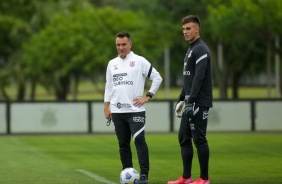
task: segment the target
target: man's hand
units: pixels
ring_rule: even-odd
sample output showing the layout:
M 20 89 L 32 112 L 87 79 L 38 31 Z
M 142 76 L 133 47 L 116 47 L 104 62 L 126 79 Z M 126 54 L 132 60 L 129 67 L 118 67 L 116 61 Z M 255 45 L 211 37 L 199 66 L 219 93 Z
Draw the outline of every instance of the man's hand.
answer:
M 111 119 L 111 112 L 109 106 L 110 106 L 110 102 L 104 102 L 104 114 L 106 119 Z
M 135 107 L 139 107 L 146 103 L 150 100 L 150 97 L 138 97 L 133 100 L 133 104 Z
M 175 109 L 175 115 L 180 118 L 182 117 L 183 109 L 185 104 L 184 101 L 179 101 L 176 106 Z
M 189 122 L 190 120 L 193 116 L 193 104 L 189 103 L 187 103 L 186 102 L 185 107 L 183 110 L 183 114 L 188 120 L 189 118 Z

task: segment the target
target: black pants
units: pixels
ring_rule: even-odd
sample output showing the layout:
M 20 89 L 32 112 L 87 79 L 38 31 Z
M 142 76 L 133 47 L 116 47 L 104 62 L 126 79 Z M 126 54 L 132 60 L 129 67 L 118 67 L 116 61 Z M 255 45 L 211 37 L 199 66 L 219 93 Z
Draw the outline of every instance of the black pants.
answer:
M 206 138 L 207 122 L 209 107 L 194 106 L 194 117 L 190 120 L 183 116 L 182 115 L 180 126 L 178 137 L 181 148 L 181 152 L 183 165 L 183 177 L 188 178 L 191 176 L 192 163 L 193 155 L 193 150 L 192 139 L 197 149 L 198 157 L 200 168 L 200 178 L 207 180 L 208 178 L 209 149 L 208 143 Z
M 128 167 L 133 167 L 131 145 L 130 147 L 131 135 L 135 145 L 137 151 L 140 168 L 140 173 L 148 175 L 149 169 L 149 158 L 148 147 L 145 140 L 145 112 L 138 112 L 136 113 L 112 113 L 112 119 L 114 123 L 115 127 L 115 131 L 118 139 L 119 147 L 120 158 L 122 163 L 122 168 L 124 169 Z

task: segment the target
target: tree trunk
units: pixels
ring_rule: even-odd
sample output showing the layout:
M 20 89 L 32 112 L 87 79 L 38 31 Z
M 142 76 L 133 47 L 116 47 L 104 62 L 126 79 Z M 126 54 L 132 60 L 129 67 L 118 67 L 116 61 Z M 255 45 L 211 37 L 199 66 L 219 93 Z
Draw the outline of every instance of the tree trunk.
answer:
M 239 97 L 238 91 L 239 83 L 241 75 L 241 73 L 239 72 L 235 72 L 234 76 L 233 74 L 232 85 L 232 98 L 234 99 L 238 99 Z
M 0 99 L 4 98 L 2 99 L 6 100 L 9 100 L 9 97 L 6 92 L 2 84 L 0 87 Z
M 214 56 L 211 60 L 212 66 L 214 70 L 214 77 L 216 81 L 216 83 L 219 89 L 219 98 L 222 99 L 227 99 L 228 80 L 227 73 L 224 63 L 223 56 L 223 48 L 220 42 L 218 43 L 217 44 L 217 51 L 210 55 Z M 211 51 L 212 53 L 212 50 Z M 216 53 L 218 54 L 215 54 Z
M 79 81 L 79 74 L 74 74 L 73 80 L 74 86 L 73 84 L 72 94 L 73 100 L 77 100 L 78 91 Z
M 272 85 L 271 76 L 271 49 L 269 43 L 267 45 L 266 56 L 267 54 L 266 59 L 266 64 L 267 68 L 266 66 L 267 80 L 267 97 L 270 98 L 271 96 L 271 85 L 272 87 L 271 83 Z
M 36 88 L 36 79 L 32 78 L 31 81 L 31 89 L 30 100 L 34 101 L 36 96 L 36 92 L 35 94 Z
M 226 77 L 223 77 L 219 79 L 219 89 L 220 99 L 227 99 L 228 97 L 227 91 L 228 89 L 228 82 Z
M 57 85 L 55 85 L 55 87 L 56 99 L 60 101 L 63 100 L 63 101 L 67 100 L 67 95 L 69 92 L 69 87 L 70 81 L 68 76 L 64 76 L 66 77 L 59 77 L 57 81 L 56 80 Z
M 281 98 L 280 87 L 280 57 L 278 52 L 275 52 L 275 80 L 276 96 L 277 98 Z M 277 51 L 280 47 L 279 40 L 279 35 L 276 35 L 275 40 L 275 47 Z
M 19 81 L 18 91 L 17 100 L 19 101 L 23 101 L 25 96 L 25 85 L 23 81 Z

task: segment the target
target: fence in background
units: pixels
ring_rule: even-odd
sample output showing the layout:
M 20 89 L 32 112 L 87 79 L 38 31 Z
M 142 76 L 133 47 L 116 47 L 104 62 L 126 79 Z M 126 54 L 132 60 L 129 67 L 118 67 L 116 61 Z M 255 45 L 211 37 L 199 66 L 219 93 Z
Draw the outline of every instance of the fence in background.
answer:
M 103 110 L 103 101 L 94 101 L 58 102 L 54 101 L 18 102 L 2 102 L 0 104 L 0 134 L 21 134 L 76 133 L 109 133 L 114 132 L 114 125 L 106 126 L 106 121 Z M 209 112 L 208 127 L 208 131 L 282 131 L 281 113 L 282 105 L 282 100 L 245 100 L 231 101 L 233 100 L 223 101 L 215 100 L 213 106 Z M 177 132 L 181 120 L 174 115 L 174 111 L 175 101 L 169 100 L 154 100 L 146 104 L 146 132 L 160 132 L 164 133 L 173 132 Z

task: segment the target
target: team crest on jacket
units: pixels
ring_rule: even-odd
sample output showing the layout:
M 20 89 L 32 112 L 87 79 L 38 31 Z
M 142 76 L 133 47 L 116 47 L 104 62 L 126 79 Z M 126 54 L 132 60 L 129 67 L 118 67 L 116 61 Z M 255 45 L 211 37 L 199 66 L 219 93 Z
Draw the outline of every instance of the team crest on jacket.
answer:
M 135 66 L 135 62 L 133 61 L 131 61 L 129 65 L 130 67 L 134 67 Z
M 117 65 L 113 65 L 114 70 L 118 70 L 118 66 Z

